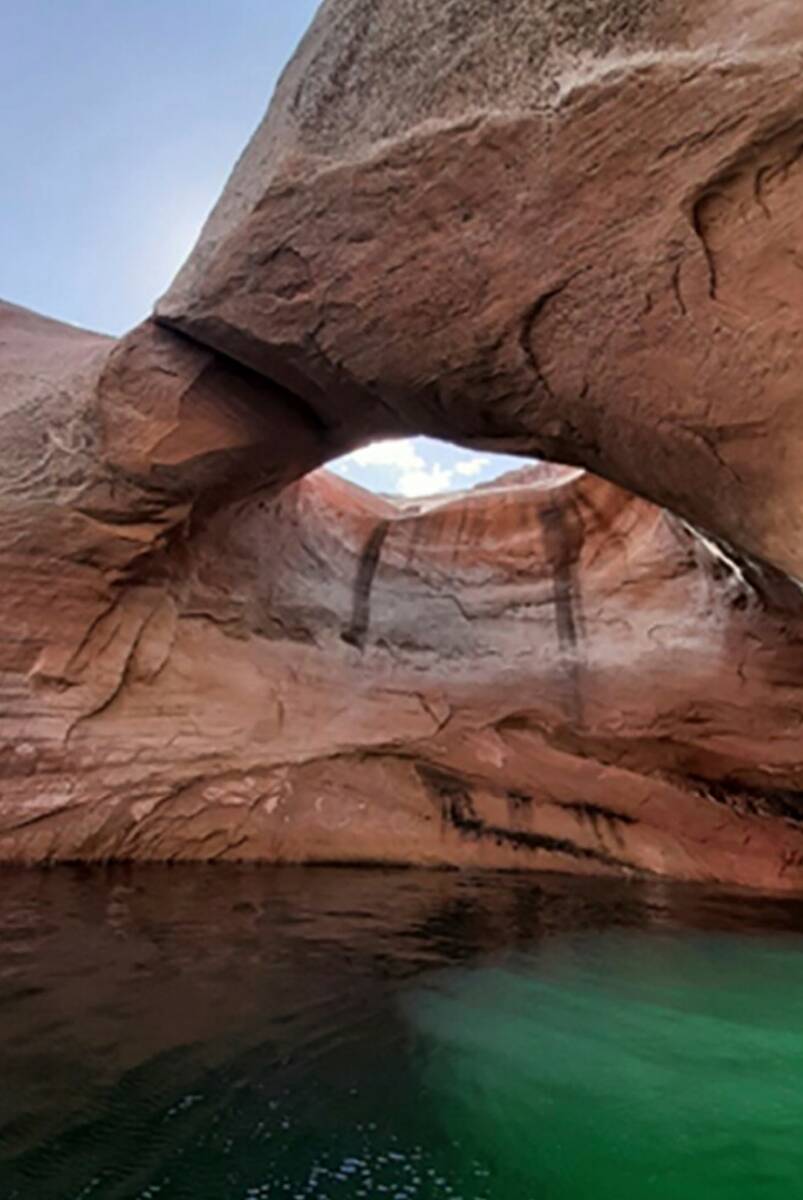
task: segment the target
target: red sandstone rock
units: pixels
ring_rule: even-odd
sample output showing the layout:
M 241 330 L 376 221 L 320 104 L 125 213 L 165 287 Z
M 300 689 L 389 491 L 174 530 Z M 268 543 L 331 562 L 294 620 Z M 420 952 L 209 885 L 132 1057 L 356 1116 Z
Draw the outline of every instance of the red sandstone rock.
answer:
M 119 343 L 0 305 L 0 860 L 244 858 L 283 862 L 364 861 L 629 873 L 797 890 L 803 882 L 803 645 L 800 474 L 800 157 L 803 129 L 796 87 L 803 51 L 803 16 L 792 0 L 583 0 L 439 0 L 327 0 L 189 262 L 151 321 Z M 536 467 L 462 496 L 396 505 L 313 468 L 374 435 L 424 431 L 481 447 L 515 449 L 590 467 L 597 473 Z M 739 549 L 728 556 L 681 517 Z
M 160 319 L 263 373 L 309 403 L 326 427 L 379 433 L 424 432 L 489 448 L 510 448 L 579 464 L 675 511 L 738 548 L 803 579 L 801 341 L 803 205 L 801 201 L 803 18 L 798 0 L 590 0 L 579 5 L 566 0 L 327 0 L 284 78 L 266 120 L 243 156 L 190 261 L 158 309 Z
M 0 859 L 243 858 L 277 861 L 370 861 L 626 872 L 795 889 L 803 877 L 801 624 L 762 598 L 759 575 L 747 578 L 670 515 L 587 474 L 534 467 L 466 495 L 396 506 L 320 470 L 276 493 L 275 394 L 254 395 L 230 365 L 147 327 L 121 346 L 5 309 L 6 385 L 21 402 L 2 407 L 20 448 L 16 483 L 1 495 L 4 538 Z M 318 444 L 288 430 L 282 443 L 296 465 L 316 457 Z M 24 361 L 9 352 L 24 340 Z

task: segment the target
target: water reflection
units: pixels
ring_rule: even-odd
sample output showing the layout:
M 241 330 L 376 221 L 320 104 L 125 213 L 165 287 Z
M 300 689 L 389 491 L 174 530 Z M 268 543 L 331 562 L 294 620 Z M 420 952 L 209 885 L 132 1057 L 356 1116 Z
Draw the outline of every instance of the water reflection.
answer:
M 0 918 L 0 1195 L 9 1200 L 158 1197 L 222 1200 L 261 1196 L 515 1197 L 658 1196 L 787 1196 L 793 1175 L 803 1170 L 803 1016 L 803 903 L 632 882 L 439 873 L 215 867 L 3 871 L 4 906 Z

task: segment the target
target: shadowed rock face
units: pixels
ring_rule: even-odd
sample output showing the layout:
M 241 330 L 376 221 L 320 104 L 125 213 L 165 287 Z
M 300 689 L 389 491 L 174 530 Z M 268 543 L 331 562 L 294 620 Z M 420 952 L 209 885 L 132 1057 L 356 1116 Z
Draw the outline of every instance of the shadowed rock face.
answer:
M 645 874 L 790 889 L 803 884 L 803 654 L 801 501 L 799 174 L 803 113 L 798 97 L 803 17 L 794 3 L 643 0 L 327 0 L 192 255 L 156 316 L 118 342 L 0 305 L 0 779 L 0 859 L 230 858 L 496 866 Z M 373 436 L 419 432 L 542 456 L 593 470 L 539 466 L 461 496 L 402 505 L 371 496 L 316 468 Z

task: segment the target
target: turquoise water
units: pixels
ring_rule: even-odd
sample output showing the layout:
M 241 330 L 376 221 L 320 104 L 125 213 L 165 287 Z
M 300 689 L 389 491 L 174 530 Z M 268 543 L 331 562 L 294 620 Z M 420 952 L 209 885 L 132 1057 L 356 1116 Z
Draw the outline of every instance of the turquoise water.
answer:
M 215 868 L 4 872 L 0 938 L 0 1191 L 1 1200 L 264 1200 L 270 1198 L 425 1200 L 725 1199 L 795 1197 L 803 1182 L 803 904 L 671 887 L 551 878 L 338 870 Z

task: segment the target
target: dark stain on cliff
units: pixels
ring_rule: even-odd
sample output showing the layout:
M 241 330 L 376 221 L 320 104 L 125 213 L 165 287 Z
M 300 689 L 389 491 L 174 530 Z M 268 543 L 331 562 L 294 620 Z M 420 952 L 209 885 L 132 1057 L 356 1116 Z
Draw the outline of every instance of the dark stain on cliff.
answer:
M 541 528 L 546 560 L 553 577 L 553 602 L 558 640 L 570 682 L 574 717 L 580 721 L 582 714 L 582 705 L 579 646 L 584 624 L 581 593 L 577 568 L 583 545 L 584 527 L 582 516 L 575 505 L 559 502 L 536 511 Z
M 533 795 L 518 789 L 507 789 L 506 796 L 511 825 L 515 819 L 519 818 L 523 815 L 529 817 L 531 814 L 533 802 Z
M 581 823 L 589 823 L 595 835 L 600 841 L 604 841 L 604 836 L 607 832 L 621 849 L 625 848 L 621 830 L 621 826 L 632 826 L 638 823 L 636 818 L 628 814 L 623 814 L 599 805 L 586 802 L 578 801 L 559 805 L 562 809 L 575 814 Z
M 803 825 L 803 791 L 796 789 L 768 788 L 753 785 L 728 777 L 715 781 L 707 780 L 701 777 L 687 776 L 685 782 L 690 783 L 708 798 L 743 815 L 778 817 L 798 826 Z
M 387 520 L 378 522 L 372 531 L 362 551 L 354 585 L 352 616 L 349 626 L 341 635 L 343 641 L 360 649 L 364 646 L 370 622 L 371 592 L 383 545 L 387 536 L 390 524 Z
M 537 510 L 542 531 L 546 558 L 553 574 L 553 601 L 555 608 L 556 628 L 561 649 L 568 654 L 574 655 L 578 645 L 582 613 L 577 611 L 580 601 L 576 569 L 583 542 L 582 522 L 574 509 L 564 503 L 558 503 Z
M 601 849 L 581 846 L 568 839 L 526 830 L 509 829 L 487 822 L 477 814 L 469 781 L 459 775 L 420 762 L 415 766 L 419 777 L 438 803 L 444 827 L 451 827 L 466 838 L 493 841 L 497 846 L 508 845 L 518 850 L 543 851 L 566 856 L 579 860 L 589 860 L 611 867 L 628 870 L 631 865 Z
M 582 818 L 592 821 L 601 820 L 614 823 L 616 822 L 627 825 L 633 825 L 637 823 L 637 819 L 631 815 L 620 813 L 602 806 L 586 802 L 578 802 L 563 803 L 559 806 L 565 809 L 576 813 Z
M 509 789 L 507 793 L 507 798 L 516 809 L 521 809 L 531 806 L 533 802 L 533 797 L 528 793 L 515 789 Z
M 528 793 L 518 789 L 508 789 L 504 795 L 507 803 L 508 823 L 512 826 L 520 825 L 524 820 L 528 824 L 532 818 L 533 797 Z

